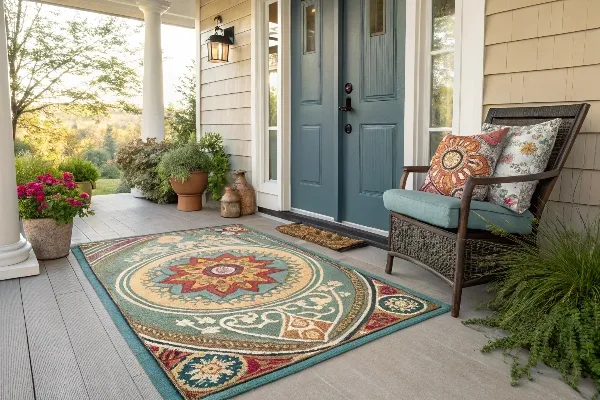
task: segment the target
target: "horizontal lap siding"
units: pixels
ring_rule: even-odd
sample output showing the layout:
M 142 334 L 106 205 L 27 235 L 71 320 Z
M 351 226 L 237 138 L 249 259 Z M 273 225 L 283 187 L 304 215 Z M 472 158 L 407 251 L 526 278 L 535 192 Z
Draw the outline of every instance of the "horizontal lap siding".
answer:
M 484 77 L 484 117 L 490 107 L 504 107 L 537 106 L 586 102 L 591 103 L 591 109 L 550 199 L 549 215 L 562 216 L 576 228 L 583 226 L 583 222 L 600 216 L 600 78 L 600 0 L 486 0 L 486 24 Z
M 214 17 L 220 15 L 224 21 L 223 28 L 234 26 L 235 32 L 235 43 L 230 49 L 229 62 L 221 64 L 207 62 L 207 47 L 203 45 L 199 67 L 201 88 L 199 101 L 200 105 L 201 132 L 217 132 L 223 136 L 226 151 L 231 154 L 230 163 L 231 170 L 241 169 L 251 172 L 251 50 L 251 0 L 200 0 L 200 39 L 203 44 L 214 32 Z

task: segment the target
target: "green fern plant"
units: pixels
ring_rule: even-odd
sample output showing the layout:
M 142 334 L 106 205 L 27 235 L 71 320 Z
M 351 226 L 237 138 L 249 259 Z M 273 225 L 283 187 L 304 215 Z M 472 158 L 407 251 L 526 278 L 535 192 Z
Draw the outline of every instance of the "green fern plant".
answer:
M 499 280 L 489 287 L 495 291 L 492 299 L 485 305 L 493 311 L 492 316 L 464 321 L 468 325 L 480 325 L 502 329 L 508 332 L 508 336 L 491 340 L 481 351 L 488 352 L 499 349 L 512 358 L 511 377 L 513 386 L 523 377 L 531 378 L 531 368 L 542 362 L 559 371 L 569 385 L 576 389 L 581 377 L 591 377 L 600 390 L 600 220 L 585 224 L 583 230 L 577 232 L 558 220 L 543 223 L 538 230 L 537 239 L 527 240 L 519 239 L 516 248 L 501 258 L 500 263 L 504 268 Z M 529 349 L 529 360 L 523 364 L 512 352 L 522 348 Z

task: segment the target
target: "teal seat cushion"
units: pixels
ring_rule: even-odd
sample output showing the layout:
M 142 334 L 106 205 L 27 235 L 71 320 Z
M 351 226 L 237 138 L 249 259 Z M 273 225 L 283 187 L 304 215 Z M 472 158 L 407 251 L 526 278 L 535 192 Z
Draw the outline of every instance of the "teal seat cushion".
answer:
M 443 228 L 454 229 L 458 227 L 460 205 L 461 199 L 431 193 L 412 190 L 393 189 L 385 192 L 383 196 L 384 204 L 387 209 L 426 223 Z M 483 201 L 472 201 L 468 224 L 468 229 L 489 230 L 489 226 L 498 227 L 510 233 L 519 234 L 528 234 L 532 232 L 532 222 L 535 216 L 528 210 L 522 214 L 518 214 L 501 206 Z

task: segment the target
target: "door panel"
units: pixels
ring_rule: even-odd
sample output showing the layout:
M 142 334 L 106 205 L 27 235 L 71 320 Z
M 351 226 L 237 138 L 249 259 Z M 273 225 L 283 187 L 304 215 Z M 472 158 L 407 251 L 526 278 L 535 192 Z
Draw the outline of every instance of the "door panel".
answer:
M 359 155 L 360 185 L 360 195 L 371 196 L 380 196 L 386 190 L 393 186 L 393 179 L 394 157 L 393 151 L 394 147 L 394 139 L 396 132 L 396 125 L 362 125 L 360 130 L 359 145 L 360 151 Z
M 344 11 L 344 79 L 356 88 L 350 95 L 354 110 L 344 113 L 344 124 L 352 124 L 353 132 L 343 136 L 342 169 L 342 217 L 345 221 L 386 230 L 388 229 L 388 214 L 383 205 L 382 196 L 384 191 L 397 186 L 403 165 L 404 69 L 405 0 L 346 0 Z
M 329 216 L 337 215 L 335 164 L 336 159 L 332 155 L 337 134 L 334 130 L 334 119 L 337 115 L 337 102 L 334 98 L 334 89 L 331 77 L 334 67 L 333 59 L 334 53 L 334 31 L 331 22 L 334 15 L 333 2 L 328 0 L 293 0 L 292 5 L 292 137 L 291 143 L 292 155 L 291 175 L 292 183 L 291 203 L 294 208 Z
M 334 17 L 339 10 L 331 0 L 292 0 L 292 207 L 379 229 L 388 230 L 388 214 L 383 206 L 382 195 L 384 191 L 397 186 L 403 165 L 404 73 L 405 0 L 345 0 L 341 20 L 341 42 L 336 42 Z M 337 67 L 333 60 L 336 54 L 343 69 L 339 86 L 334 88 L 333 76 Z M 337 109 L 347 96 L 352 100 L 352 110 L 345 112 Z M 353 126 L 349 134 L 337 131 L 338 121 L 343 129 L 347 123 Z M 352 83 L 350 94 L 345 93 L 345 82 Z M 340 153 L 338 158 L 335 153 L 339 147 Z

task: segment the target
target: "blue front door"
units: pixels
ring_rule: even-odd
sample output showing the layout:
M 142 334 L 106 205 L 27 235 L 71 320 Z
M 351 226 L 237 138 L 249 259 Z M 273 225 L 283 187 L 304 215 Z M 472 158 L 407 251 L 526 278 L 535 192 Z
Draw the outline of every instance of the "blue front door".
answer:
M 405 0 L 345 0 L 340 16 L 341 26 L 337 36 L 333 22 L 333 14 L 340 12 L 333 1 L 293 1 L 293 22 L 292 69 L 294 84 L 292 95 L 292 207 L 330 216 L 337 220 L 380 229 L 388 230 L 388 214 L 383 206 L 382 197 L 383 192 L 398 185 L 403 164 L 404 72 Z M 336 71 L 339 78 L 335 81 Z

